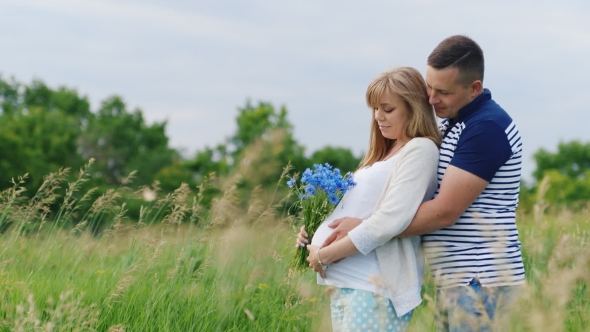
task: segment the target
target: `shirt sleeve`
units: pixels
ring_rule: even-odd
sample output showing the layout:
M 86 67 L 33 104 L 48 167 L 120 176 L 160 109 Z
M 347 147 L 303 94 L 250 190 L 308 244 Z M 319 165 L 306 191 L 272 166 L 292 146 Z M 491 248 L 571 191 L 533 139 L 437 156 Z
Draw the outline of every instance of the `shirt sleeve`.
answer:
M 497 124 L 492 121 L 482 121 L 465 128 L 459 139 L 455 152 L 450 164 L 454 166 L 469 172 L 489 182 L 490 183 L 498 169 L 510 158 L 512 151 L 505 131 Z

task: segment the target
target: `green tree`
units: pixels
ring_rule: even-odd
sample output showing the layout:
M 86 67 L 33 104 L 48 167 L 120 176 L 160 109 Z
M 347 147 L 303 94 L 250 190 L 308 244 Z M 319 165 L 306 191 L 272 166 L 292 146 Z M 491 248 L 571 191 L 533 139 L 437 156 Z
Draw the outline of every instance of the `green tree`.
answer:
M 328 163 L 339 168 L 344 172 L 356 170 L 360 161 L 349 149 L 337 147 L 326 147 L 313 153 L 310 159 L 304 156 L 305 148 L 296 141 L 293 136 L 293 127 L 288 118 L 288 112 L 286 107 L 275 108 L 272 104 L 265 102 L 259 102 L 256 106 L 248 101 L 244 107 L 239 107 L 236 119 L 237 128 L 235 133 L 228 138 L 224 144 L 220 144 L 213 148 L 208 147 L 196 153 L 196 156 L 186 164 L 196 175 L 197 182 L 208 174 L 213 173 L 220 175 L 226 175 L 232 173 L 240 173 L 243 177 L 242 186 L 251 186 L 258 184 L 267 187 L 276 184 L 285 165 L 290 164 L 296 172 L 301 172 L 314 163 Z
M 315 151 L 310 158 L 310 162 L 315 164 L 319 164 L 328 163 L 335 167 L 340 169 L 344 173 L 349 171 L 354 172 L 358 167 L 360 163 L 360 158 L 355 157 L 352 152 L 348 149 L 340 147 L 333 147 L 327 146 L 322 149 Z
M 187 163 L 187 167 L 197 175 L 195 177 L 199 183 L 203 178 L 209 174 L 214 173 L 218 175 L 226 175 L 230 169 L 230 158 L 229 158 L 226 145 L 222 144 L 218 144 L 215 148 L 206 147 L 203 151 L 198 151 L 192 161 Z
M 543 149 L 538 150 L 534 155 L 535 162 L 537 167 L 533 174 L 533 175 L 538 182 L 543 178 L 546 171 L 551 170 L 556 170 L 561 174 L 573 178 L 583 178 L 585 175 L 585 171 L 590 169 L 590 143 L 583 143 L 579 141 L 572 141 L 570 142 L 560 142 L 556 153 L 552 153 Z
M 8 115 L 12 114 L 18 110 L 20 106 L 21 102 L 19 101 L 20 97 L 19 91 L 20 85 L 13 77 L 10 82 L 3 79 L 0 74 L 0 99 L 2 110 L 2 115 Z
M 0 76 L 0 103 L 2 110 L 0 117 L 0 147 L 4 153 L 0 156 L 1 188 L 8 186 L 10 178 L 29 172 L 30 178 L 27 188 L 34 188 L 39 184 L 43 176 L 62 167 L 71 167 L 75 171 L 91 158 L 95 158 L 94 175 L 91 186 L 118 185 L 118 180 L 126 176 L 133 170 L 138 170 L 134 184 L 150 184 L 162 169 L 181 159 L 178 152 L 168 147 L 168 139 L 165 133 L 166 121 L 158 122 L 150 125 L 146 124 L 141 109 L 129 111 L 121 97 L 113 96 L 103 101 L 100 108 L 96 113 L 91 111 L 88 97 L 80 95 L 77 91 L 63 86 L 53 89 L 40 80 L 35 80 L 26 86 L 13 79 L 7 81 Z M 170 181 L 174 178 L 179 178 L 177 169 L 174 176 L 163 177 Z
M 41 107 L 49 111 L 53 111 L 58 110 L 69 116 L 71 116 L 81 122 L 88 118 L 91 114 L 89 102 L 86 96 L 80 96 L 76 90 L 67 88 L 62 86 L 55 90 L 53 90 L 47 86 L 46 86 L 44 82 L 39 80 L 35 80 L 28 86 L 26 86 L 23 96 L 23 104 L 27 107 Z
M 127 108 L 123 100 L 116 95 L 103 101 L 98 113 L 89 118 L 87 128 L 80 137 L 80 152 L 85 159 L 95 158 L 96 162 L 95 170 L 96 176 L 104 178 L 107 184 L 118 184 L 120 179 L 125 177 L 132 171 L 137 170 L 136 184 L 150 184 L 161 169 L 172 164 L 178 156 L 176 151 L 168 147 L 168 139 L 165 133 L 166 122 L 157 122 L 150 125 L 146 125 L 141 109 L 135 109 L 132 113 Z
M 573 141 L 569 142 L 560 142 L 558 146 L 557 152 L 553 153 L 543 149 L 538 150 L 534 155 L 537 167 L 533 174 L 538 183 L 535 186 L 535 191 L 539 190 L 538 186 L 543 180 L 546 188 L 542 196 L 545 202 L 551 204 L 560 205 L 577 206 L 590 200 L 590 143 L 583 143 L 579 141 Z
M 3 112 L 0 116 L 0 148 L 4 152 L 0 157 L 0 173 L 2 177 L 0 188 L 6 188 L 11 178 L 28 173 L 30 178 L 25 186 L 29 189 L 29 194 L 33 193 L 43 180 L 43 176 L 62 167 L 78 168 L 84 163 L 77 152 L 77 139 L 82 129 L 80 124 L 84 122 L 84 118 L 90 114 L 88 102 L 85 98 L 79 97 L 76 91 L 64 88 L 54 91 L 47 87 L 42 81 L 36 80 L 32 82 L 30 86 L 25 86 L 13 79 L 9 81 L 0 78 L 0 98 Z
M 590 170 L 585 171 L 582 177 L 578 178 L 573 178 L 563 174 L 556 170 L 547 170 L 544 174 L 544 179 L 541 181 L 546 181 L 546 187 L 547 189 L 540 198 L 541 199 L 548 203 L 560 206 L 578 207 L 580 205 L 587 203 L 590 198 Z
M 78 125 L 75 119 L 59 111 L 49 112 L 40 107 L 32 107 L 25 112 L 18 114 L 0 115 L 0 150 L 4 152 L 0 156 L 0 173 L 3 179 L 0 187 L 5 188 L 9 186 L 9 180 L 29 172 L 29 179 L 26 186 L 29 190 L 39 187 L 45 175 L 66 166 L 77 167 L 81 166 L 82 160 L 77 153 Z
M 283 164 L 291 163 L 298 166 L 302 165 L 305 161 L 304 152 L 304 147 L 298 144 L 293 137 L 293 125 L 287 120 L 288 111 L 284 105 L 278 111 L 271 103 L 261 102 L 255 107 L 248 101 L 244 107 L 238 109 L 238 115 L 236 119 L 237 125 L 237 132 L 230 138 L 231 146 L 233 151 L 232 156 L 234 161 L 241 159 L 244 148 L 258 140 L 262 140 L 268 142 L 272 139 L 271 132 L 282 131 L 281 142 L 283 146 L 281 151 L 274 151 L 279 162 Z
M 235 133 L 226 140 L 225 144 L 220 144 L 213 148 L 208 147 L 201 151 L 197 152 L 193 160 L 186 164 L 195 172 L 198 180 L 210 173 L 224 175 L 233 172 L 245 172 L 246 181 L 267 186 L 277 182 L 283 167 L 289 163 L 300 169 L 307 163 L 304 153 L 304 147 L 298 144 L 293 137 L 293 127 L 287 118 L 288 112 L 284 106 L 277 110 L 271 103 L 260 102 L 255 107 L 248 101 L 244 107 L 238 109 L 238 114 L 236 118 L 237 128 Z M 254 172 L 247 171 L 248 169 L 257 170 Z
M 179 188 L 181 183 L 187 183 L 190 187 L 194 187 L 197 183 L 190 168 L 186 165 L 180 160 L 175 160 L 170 166 L 166 166 L 159 170 L 155 176 L 155 180 L 159 181 L 161 189 L 165 192 L 172 192 L 178 188 Z

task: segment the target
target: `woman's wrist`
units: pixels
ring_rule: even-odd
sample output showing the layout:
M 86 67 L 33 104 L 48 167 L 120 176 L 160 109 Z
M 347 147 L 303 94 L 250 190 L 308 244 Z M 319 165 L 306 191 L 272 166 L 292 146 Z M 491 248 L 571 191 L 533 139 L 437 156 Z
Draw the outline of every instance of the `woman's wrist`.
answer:
M 318 247 L 317 254 L 318 262 L 322 269 L 325 270 L 329 267 L 329 263 L 327 263 L 327 261 L 321 259 L 320 254 L 321 247 Z

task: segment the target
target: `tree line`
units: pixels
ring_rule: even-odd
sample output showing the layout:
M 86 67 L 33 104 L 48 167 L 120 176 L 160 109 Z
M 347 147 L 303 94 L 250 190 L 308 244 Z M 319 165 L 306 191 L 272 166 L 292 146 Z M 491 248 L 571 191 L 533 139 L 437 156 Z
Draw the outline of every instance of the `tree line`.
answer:
M 235 132 L 217 145 L 198 150 L 192 158 L 183 158 L 179 151 L 170 147 L 166 131 L 166 121 L 147 123 L 140 108 L 130 109 L 121 96 L 114 95 L 103 100 L 98 109 L 92 110 L 87 96 L 80 95 L 76 90 L 63 86 L 52 88 L 39 79 L 25 85 L 13 78 L 7 79 L 0 76 L 0 152 L 0 190 L 12 186 L 11 180 L 27 174 L 24 186 L 31 197 L 39 187 L 45 175 L 65 167 L 78 170 L 92 159 L 94 163 L 90 169 L 90 175 L 81 192 L 95 188 L 97 195 L 118 187 L 132 174 L 134 186 L 158 187 L 160 194 L 171 193 L 184 182 L 194 189 L 213 178 L 240 175 L 237 185 L 246 189 L 275 187 L 286 165 L 290 164 L 295 171 L 301 171 L 315 163 L 329 163 L 343 171 L 355 170 L 362 157 L 354 155 L 350 149 L 330 146 L 309 153 L 293 136 L 293 125 L 289 122 L 287 108 L 264 102 L 253 104 L 249 101 L 237 109 Z M 541 196 L 545 203 L 563 206 L 582 206 L 590 197 L 590 143 L 574 141 L 560 143 L 556 153 L 541 149 L 534 154 L 537 167 L 533 175 L 535 180 L 533 184 L 523 184 L 521 195 L 521 207 L 528 210 Z M 221 192 L 213 187 L 205 194 L 209 201 Z
M 0 152 L 0 190 L 12 187 L 11 181 L 26 174 L 24 185 L 30 198 L 43 182 L 45 176 L 62 168 L 70 168 L 72 180 L 77 176 L 76 172 L 92 159 L 94 164 L 89 168 L 89 179 L 80 190 L 82 194 L 93 188 L 95 197 L 122 185 L 132 173 L 134 187 L 156 187 L 162 195 L 170 193 L 186 182 L 193 189 L 214 177 L 225 177 L 244 169 L 245 164 L 256 171 L 238 181 L 241 187 L 267 187 L 275 185 L 285 165 L 290 163 L 294 169 L 300 170 L 314 163 L 328 162 L 343 170 L 354 170 L 360 161 L 349 149 L 329 146 L 306 155 L 305 148 L 293 138 L 293 126 L 289 121 L 286 107 L 275 108 L 271 103 L 261 102 L 253 104 L 249 101 L 237 109 L 237 130 L 218 145 L 197 151 L 192 158 L 183 158 L 180 152 L 169 146 L 169 140 L 166 134 L 166 121 L 147 123 L 140 108 L 130 109 L 121 96 L 114 95 L 103 100 L 97 110 L 92 110 L 87 96 L 80 95 L 77 90 L 62 86 L 53 89 L 40 80 L 35 80 L 26 85 L 13 78 L 7 79 L 0 76 Z M 209 187 L 206 199 L 210 201 L 220 191 Z

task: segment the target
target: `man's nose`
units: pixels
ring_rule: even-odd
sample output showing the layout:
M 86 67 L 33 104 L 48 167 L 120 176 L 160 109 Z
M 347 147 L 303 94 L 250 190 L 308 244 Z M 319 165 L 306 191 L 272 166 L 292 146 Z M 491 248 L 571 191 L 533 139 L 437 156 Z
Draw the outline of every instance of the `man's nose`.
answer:
M 440 101 L 440 99 L 436 97 L 436 95 L 435 94 L 431 94 L 429 97 L 429 103 L 433 105 L 439 103 Z

